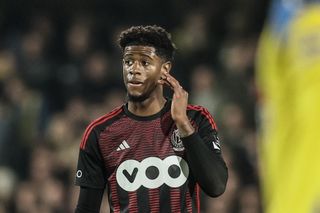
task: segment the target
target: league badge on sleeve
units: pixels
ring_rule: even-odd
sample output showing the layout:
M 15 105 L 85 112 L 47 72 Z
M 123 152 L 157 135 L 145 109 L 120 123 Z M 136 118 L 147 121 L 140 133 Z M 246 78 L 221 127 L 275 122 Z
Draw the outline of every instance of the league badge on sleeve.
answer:
M 185 148 L 184 147 L 180 137 L 180 133 L 179 133 L 178 129 L 175 129 L 173 132 L 171 137 L 171 141 L 173 148 L 174 151 L 184 151 Z

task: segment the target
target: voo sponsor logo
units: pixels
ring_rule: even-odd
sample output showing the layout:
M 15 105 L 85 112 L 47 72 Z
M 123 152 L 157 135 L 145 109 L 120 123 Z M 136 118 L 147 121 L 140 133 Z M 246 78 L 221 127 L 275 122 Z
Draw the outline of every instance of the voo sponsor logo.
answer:
M 127 191 L 134 191 L 143 186 L 147 188 L 152 189 L 157 188 L 165 184 L 171 187 L 179 187 L 185 183 L 188 177 L 189 173 L 189 168 L 187 162 L 182 158 L 178 156 L 170 156 L 162 160 L 162 159 L 155 157 L 150 157 L 145 159 L 140 162 L 135 160 L 127 160 L 121 163 L 116 172 L 116 180 L 120 187 Z

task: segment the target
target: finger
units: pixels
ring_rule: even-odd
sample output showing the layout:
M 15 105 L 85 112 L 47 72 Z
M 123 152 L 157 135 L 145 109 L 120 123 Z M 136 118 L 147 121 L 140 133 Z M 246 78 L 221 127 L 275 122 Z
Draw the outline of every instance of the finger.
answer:
M 158 83 L 162 85 L 165 85 L 171 88 L 172 90 L 173 88 L 169 82 L 165 80 L 158 80 Z
M 182 87 L 180 86 L 177 87 L 177 86 L 174 87 L 172 86 L 174 83 L 169 84 L 171 85 L 171 89 L 172 89 L 174 93 L 174 97 L 177 98 L 183 97 L 184 95 L 184 91 Z
M 169 77 L 167 77 L 166 81 L 170 86 L 174 93 L 174 96 L 177 98 L 181 97 L 182 95 L 181 87 L 178 82 L 176 82 L 172 79 Z
M 179 82 L 172 76 L 168 73 L 166 73 L 166 77 L 167 76 L 165 80 L 167 80 L 171 85 L 175 91 L 180 92 L 181 92 L 181 89 L 183 89 Z

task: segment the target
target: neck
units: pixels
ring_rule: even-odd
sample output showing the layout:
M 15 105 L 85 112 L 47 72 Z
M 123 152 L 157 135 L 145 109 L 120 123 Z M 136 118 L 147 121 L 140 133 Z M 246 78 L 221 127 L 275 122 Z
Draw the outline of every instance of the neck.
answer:
M 157 113 L 162 109 L 165 104 L 166 100 L 163 96 L 159 97 L 156 97 L 152 96 L 141 102 L 135 102 L 129 101 L 128 104 L 128 110 L 132 113 L 138 116 L 148 116 L 153 115 Z

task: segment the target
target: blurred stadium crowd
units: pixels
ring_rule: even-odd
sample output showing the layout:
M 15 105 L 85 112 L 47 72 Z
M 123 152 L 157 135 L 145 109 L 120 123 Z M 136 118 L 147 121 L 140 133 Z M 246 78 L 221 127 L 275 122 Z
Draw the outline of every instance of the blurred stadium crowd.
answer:
M 226 192 L 221 197 L 214 199 L 203 196 L 202 211 L 220 213 L 254 213 L 261 212 L 261 205 L 259 189 L 255 114 L 256 92 L 254 76 L 254 59 L 257 42 L 265 17 L 268 1 L 236 0 L 219 2 L 207 0 L 195 2 L 178 0 L 150 1 L 73 1 L 50 1 L 43 3 L 31 0 L 21 4 L 14 1 L 1 3 L 0 12 L 0 179 L 0 213 L 9 212 L 40 213 L 72 212 L 76 204 L 78 188 L 73 185 L 80 141 L 86 126 L 94 119 L 106 113 L 124 102 L 126 94 L 122 82 L 121 56 L 116 43 L 117 36 L 120 31 L 132 25 L 155 24 L 165 27 L 171 34 L 178 48 L 173 73 L 190 93 L 190 103 L 206 106 L 215 118 L 223 146 L 224 156 L 229 168 L 229 180 Z M 108 205 L 105 201 L 100 212 L 108 212 Z M 169 97 L 171 91 L 166 91 Z

